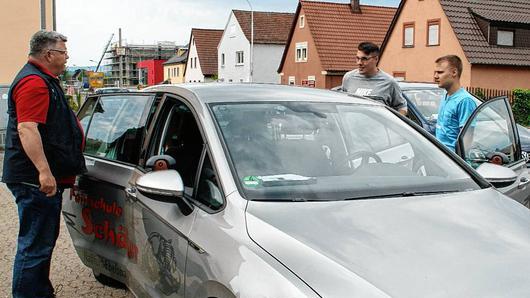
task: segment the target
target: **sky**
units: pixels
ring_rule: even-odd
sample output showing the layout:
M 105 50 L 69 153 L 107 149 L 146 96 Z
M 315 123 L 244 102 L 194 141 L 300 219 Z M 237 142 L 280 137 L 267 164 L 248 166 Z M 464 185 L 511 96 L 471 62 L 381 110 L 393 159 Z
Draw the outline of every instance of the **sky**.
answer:
M 229 16 L 232 9 L 250 10 L 247 0 L 129 0 L 125 1 L 117 0 L 56 0 L 57 31 L 68 36 L 69 66 L 93 66 L 97 64 L 110 37 L 114 33 L 113 41 L 117 41 L 118 35 L 118 28 L 122 28 L 122 39 L 129 43 L 142 44 L 153 44 L 159 41 L 170 41 L 175 42 L 179 45 L 184 45 L 188 43 L 191 28 L 201 28 L 224 29 Z M 295 12 L 299 0 L 249 0 L 255 11 Z M 384 6 L 398 6 L 400 0 L 361 0 L 361 4 Z M 334 0 L 333 2 L 349 3 L 349 0 Z

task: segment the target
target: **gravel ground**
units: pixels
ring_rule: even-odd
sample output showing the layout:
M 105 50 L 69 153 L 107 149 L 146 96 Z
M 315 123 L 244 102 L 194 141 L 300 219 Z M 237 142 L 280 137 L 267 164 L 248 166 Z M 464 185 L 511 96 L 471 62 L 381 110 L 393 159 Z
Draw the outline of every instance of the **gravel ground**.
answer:
M 56 289 L 62 288 L 56 296 L 59 297 L 134 297 L 130 292 L 106 287 L 98 283 L 95 279 L 91 270 L 83 265 L 76 253 L 64 222 L 63 218 L 61 218 L 61 232 L 53 255 L 51 273 L 51 279 Z M 0 217 L 0 297 L 11 297 L 12 269 L 14 257 L 16 249 L 16 238 L 18 230 L 18 220 L 16 204 L 11 193 L 3 183 L 0 183 L 0 208 L 1 212 Z M 0 171 L 3 161 L 3 151 L 0 156 Z

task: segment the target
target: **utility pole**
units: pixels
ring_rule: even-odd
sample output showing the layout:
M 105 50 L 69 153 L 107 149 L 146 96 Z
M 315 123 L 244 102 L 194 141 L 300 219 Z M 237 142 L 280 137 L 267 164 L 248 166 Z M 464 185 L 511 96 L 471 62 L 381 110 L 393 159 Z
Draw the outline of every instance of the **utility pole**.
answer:
M 254 40 L 254 17 L 253 8 L 251 4 L 250 0 L 246 0 L 251 10 L 251 36 L 250 57 L 249 76 L 249 82 L 253 83 L 253 60 Z

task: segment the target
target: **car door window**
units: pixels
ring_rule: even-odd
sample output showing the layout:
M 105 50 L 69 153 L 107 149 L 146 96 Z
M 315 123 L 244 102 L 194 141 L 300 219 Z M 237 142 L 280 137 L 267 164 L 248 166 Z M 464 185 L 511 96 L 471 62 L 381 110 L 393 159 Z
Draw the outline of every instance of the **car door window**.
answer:
M 221 191 L 219 185 L 218 177 L 213 167 L 208 153 L 206 153 L 202 166 L 196 194 L 195 199 L 196 201 L 207 209 L 213 211 L 217 211 L 221 209 L 223 205 L 223 196 Z
M 82 107 L 78 114 L 78 118 L 82 127 L 84 132 L 86 132 L 92 115 L 97 102 L 98 97 L 91 97 L 87 99 L 85 103 Z
M 183 103 L 175 99 L 169 99 L 164 106 L 156 132 L 155 144 L 154 144 L 151 155 L 168 155 L 174 158 L 176 162 L 175 168 L 179 173 L 186 187 L 193 188 L 204 144 L 201 133 L 191 109 Z
M 139 158 L 140 146 L 143 138 L 145 122 L 153 100 L 153 96 L 139 95 L 122 95 L 118 96 L 109 96 L 100 98 L 93 110 L 93 116 L 86 134 L 86 139 L 85 154 L 91 155 L 107 159 L 119 161 L 133 164 L 137 164 Z M 84 117 L 80 120 L 84 121 Z
M 513 120 L 507 103 L 505 99 L 496 99 L 488 102 L 478 108 L 473 117 L 469 119 L 459 138 L 460 151 L 465 160 L 469 162 L 472 166 L 476 167 L 482 163 L 490 161 L 499 164 L 509 164 L 515 162 L 520 155 L 514 133 Z

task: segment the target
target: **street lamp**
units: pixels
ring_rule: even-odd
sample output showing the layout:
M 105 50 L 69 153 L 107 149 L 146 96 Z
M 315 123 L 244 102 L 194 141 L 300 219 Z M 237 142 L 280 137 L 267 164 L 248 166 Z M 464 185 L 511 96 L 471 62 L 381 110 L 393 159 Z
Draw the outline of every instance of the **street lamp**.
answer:
M 248 0 L 246 0 L 251 10 L 251 40 L 250 57 L 249 82 L 253 82 L 253 57 L 254 39 L 254 19 L 253 8 L 250 1 Z

